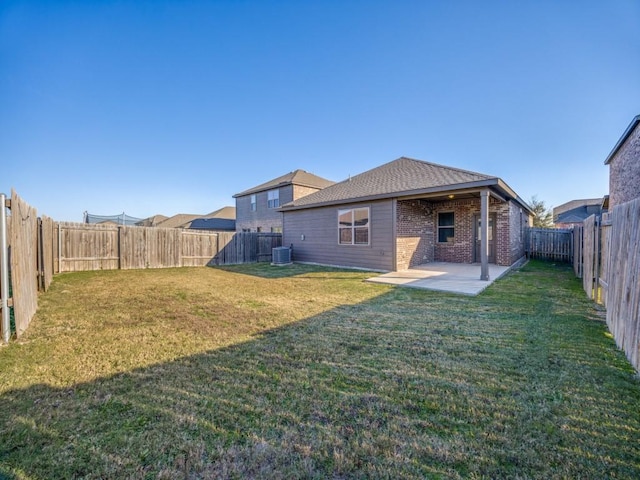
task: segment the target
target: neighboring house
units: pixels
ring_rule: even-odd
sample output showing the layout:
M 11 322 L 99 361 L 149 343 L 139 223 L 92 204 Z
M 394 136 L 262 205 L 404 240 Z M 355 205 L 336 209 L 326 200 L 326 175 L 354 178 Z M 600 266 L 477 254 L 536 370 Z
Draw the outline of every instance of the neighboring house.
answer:
M 162 222 L 168 219 L 169 217 L 159 214 L 151 217 L 149 217 L 135 224 L 138 226 L 153 227 L 157 226 Z
M 194 214 L 176 214 L 175 216 L 169 217 L 153 226 L 161 228 L 188 228 L 188 225 L 194 220 L 198 218 L 202 218 L 202 215 Z
M 606 195 L 604 198 L 588 199 L 580 199 L 567 202 L 557 207 L 553 208 L 553 220 L 555 228 L 571 228 L 582 225 L 585 219 L 594 214 L 599 216 L 607 210 L 608 198 Z
M 640 197 L 640 115 L 638 115 L 632 121 L 616 144 L 604 163 L 609 166 L 609 208 L 634 199 Z
M 235 225 L 236 207 L 227 206 L 210 213 L 203 217 L 197 218 L 193 220 L 188 224 L 186 224 L 181 228 L 187 228 L 193 230 L 234 231 L 236 229 Z
M 280 206 L 299 199 L 336 183 L 299 169 L 257 186 L 234 195 L 236 202 L 236 231 L 243 232 L 282 232 L 282 214 L 279 210 Z
M 481 263 L 483 249 L 488 254 L 482 266 L 482 278 L 488 279 L 488 263 L 510 266 L 525 256 L 525 228 L 531 224 L 533 211 L 501 178 L 403 157 L 286 204 L 282 208 L 284 222 L 283 245 L 292 245 L 294 261 L 389 271 L 396 271 L 435 261 L 462 263 Z M 489 219 L 483 229 L 480 220 L 483 213 Z
M 190 222 L 189 229 L 192 230 L 208 230 L 220 232 L 224 231 L 227 232 L 235 232 L 235 219 L 211 218 L 199 218 Z
M 174 228 L 225 231 L 235 231 L 235 207 L 230 206 L 226 206 L 205 215 L 193 214 L 178 214 L 171 217 L 166 217 L 159 221 L 153 222 L 153 219 L 164 217 L 157 215 L 145 220 L 146 225 L 142 224 L 144 226 L 155 226 L 161 228 Z

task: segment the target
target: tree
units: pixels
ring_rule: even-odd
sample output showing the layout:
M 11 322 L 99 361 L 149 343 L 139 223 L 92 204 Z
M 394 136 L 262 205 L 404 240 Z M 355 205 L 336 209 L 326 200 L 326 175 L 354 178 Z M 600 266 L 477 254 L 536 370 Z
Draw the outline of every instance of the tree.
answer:
M 532 209 L 535 214 L 533 221 L 533 227 L 540 228 L 553 228 L 553 215 L 551 210 L 547 208 L 544 201 L 540 200 L 539 201 L 536 195 L 532 196 L 530 201 L 530 205 Z

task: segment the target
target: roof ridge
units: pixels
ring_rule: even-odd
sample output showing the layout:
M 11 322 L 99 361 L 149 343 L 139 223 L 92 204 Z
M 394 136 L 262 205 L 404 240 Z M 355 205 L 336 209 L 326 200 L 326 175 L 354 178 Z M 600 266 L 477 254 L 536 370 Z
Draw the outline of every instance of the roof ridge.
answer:
M 334 183 L 334 182 L 314 174 L 301 169 L 297 169 L 268 181 L 233 195 L 234 198 L 260 192 L 266 190 L 289 184 L 295 184 L 312 187 L 320 188 L 324 188 L 325 184 L 329 185 Z M 309 182 L 299 178 L 302 174 L 314 177 Z M 317 179 L 320 182 L 313 182 Z
M 401 157 L 393 161 L 404 159 L 419 163 L 432 165 L 437 167 L 469 174 L 481 176 L 487 178 L 499 178 L 499 177 L 486 174 L 470 170 L 450 166 L 428 161 L 413 158 L 404 156 Z

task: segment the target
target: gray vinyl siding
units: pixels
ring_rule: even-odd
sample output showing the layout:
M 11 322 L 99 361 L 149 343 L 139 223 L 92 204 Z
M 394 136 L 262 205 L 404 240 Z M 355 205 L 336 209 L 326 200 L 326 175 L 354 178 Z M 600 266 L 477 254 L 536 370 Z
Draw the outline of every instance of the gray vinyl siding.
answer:
M 277 190 L 275 188 L 256 193 L 256 211 L 251 211 L 251 195 L 245 195 L 236 198 L 236 231 L 241 231 L 245 228 L 255 232 L 258 227 L 261 227 L 263 231 L 268 232 L 271 227 L 282 227 L 282 213 L 276 208 L 268 208 L 268 191 Z M 293 200 L 293 185 L 288 185 L 279 188 L 279 200 L 280 206 Z
M 376 202 L 343 204 L 345 205 L 289 211 L 284 212 L 283 246 L 293 245 L 293 257 L 294 261 L 389 271 L 393 271 L 393 213 L 392 200 L 385 200 Z M 338 210 L 347 208 L 366 207 L 370 207 L 370 218 L 369 245 L 339 245 L 338 240 Z M 304 241 L 300 238 L 304 234 Z

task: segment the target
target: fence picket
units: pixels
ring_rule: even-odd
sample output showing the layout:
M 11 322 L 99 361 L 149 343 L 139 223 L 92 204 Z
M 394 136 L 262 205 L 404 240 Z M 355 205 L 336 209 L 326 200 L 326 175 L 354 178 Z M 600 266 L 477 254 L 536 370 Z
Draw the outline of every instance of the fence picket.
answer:
M 573 258 L 573 239 L 572 230 L 560 229 L 528 228 L 526 234 L 526 252 L 528 257 L 556 261 L 571 262 Z

